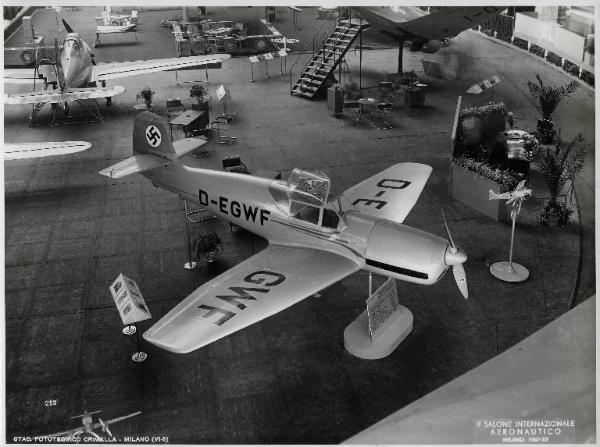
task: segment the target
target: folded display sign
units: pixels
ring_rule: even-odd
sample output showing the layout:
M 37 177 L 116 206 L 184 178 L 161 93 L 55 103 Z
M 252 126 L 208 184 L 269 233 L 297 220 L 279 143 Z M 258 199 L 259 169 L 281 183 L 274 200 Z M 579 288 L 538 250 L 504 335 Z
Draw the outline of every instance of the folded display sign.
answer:
M 132 280 L 121 273 L 109 288 L 124 325 L 128 325 L 149 319 L 151 319 L 151 315 L 137 284 Z

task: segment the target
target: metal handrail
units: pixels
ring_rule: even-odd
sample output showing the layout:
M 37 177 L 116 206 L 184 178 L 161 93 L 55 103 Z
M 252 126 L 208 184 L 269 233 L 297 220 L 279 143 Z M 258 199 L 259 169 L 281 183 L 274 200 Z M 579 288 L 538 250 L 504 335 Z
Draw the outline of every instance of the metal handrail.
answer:
M 332 10 L 324 21 L 320 28 L 315 32 L 311 41 L 306 44 L 304 48 L 300 51 L 298 56 L 295 61 L 291 64 L 289 73 L 290 91 L 291 93 L 292 85 L 292 77 L 294 66 L 296 66 L 301 58 L 305 53 L 308 48 L 312 45 L 312 56 L 302 69 L 302 72 L 307 67 L 314 57 L 315 53 L 315 41 L 318 36 L 321 41 L 319 45 L 319 49 L 323 43 L 332 32 L 336 28 L 338 24 L 338 20 L 334 23 L 333 27 L 326 27 L 330 18 L 335 12 L 335 10 Z

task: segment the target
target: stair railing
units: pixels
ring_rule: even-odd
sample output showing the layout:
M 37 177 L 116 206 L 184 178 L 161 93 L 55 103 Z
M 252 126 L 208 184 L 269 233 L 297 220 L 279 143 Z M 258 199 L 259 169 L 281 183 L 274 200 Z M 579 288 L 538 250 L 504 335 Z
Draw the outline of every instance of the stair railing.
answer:
M 289 74 L 290 94 L 293 86 L 292 79 L 294 68 L 298 66 L 301 58 L 307 52 L 308 48 L 312 48 L 311 52 L 312 56 L 301 70 L 302 73 L 314 58 L 316 46 L 320 49 L 328 37 L 338 25 L 339 19 L 335 21 L 334 26 L 329 26 L 329 21 L 335 13 L 335 10 L 331 10 L 321 26 L 315 33 L 312 38 L 299 53 L 295 61 L 291 64 Z

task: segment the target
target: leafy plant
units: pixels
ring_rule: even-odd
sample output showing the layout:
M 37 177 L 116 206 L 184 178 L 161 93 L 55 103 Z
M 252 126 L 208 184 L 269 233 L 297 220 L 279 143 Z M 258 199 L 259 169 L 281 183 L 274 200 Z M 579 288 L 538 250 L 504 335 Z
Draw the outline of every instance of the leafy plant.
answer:
M 482 106 L 476 107 L 472 107 L 461 110 L 460 117 L 475 116 L 480 118 L 485 121 L 489 119 L 493 115 L 497 113 L 502 113 L 504 116 L 507 112 L 506 106 L 503 102 L 493 103 L 495 102 L 490 102 Z
M 543 209 L 540 214 L 540 220 L 544 221 L 542 214 L 547 215 L 548 211 L 565 209 L 558 202 L 559 195 L 567 183 L 574 180 L 575 176 L 582 170 L 584 163 L 584 158 L 586 151 L 586 147 L 580 143 L 584 141 L 581 133 L 568 142 L 561 139 L 560 132 L 560 128 L 558 134 L 556 141 L 553 145 L 537 145 L 532 148 L 532 160 L 536 162 L 548 188 L 550 197 L 546 202 Z
M 520 180 L 522 180 L 522 176 L 515 172 L 507 169 L 503 170 L 499 168 L 492 167 L 489 163 L 471 158 L 467 157 L 456 157 L 451 160 L 451 165 L 463 168 L 478 175 L 503 185 L 510 190 L 514 189 Z
M 196 260 L 201 256 L 205 256 L 209 260 L 214 258 L 221 249 L 222 245 L 222 241 L 215 231 L 204 234 L 202 234 L 195 240 Z
M 544 85 L 543 81 L 539 74 L 536 74 L 537 84 L 530 81 L 527 84 L 531 95 L 537 99 L 537 103 L 536 107 L 541 114 L 543 119 L 551 121 L 552 120 L 552 116 L 561 101 L 572 93 L 577 89 L 578 85 L 577 81 L 573 81 L 561 87 Z
M 141 91 L 136 94 L 136 99 L 138 100 L 143 99 L 146 105 L 146 106 L 150 107 L 152 102 L 153 96 L 156 93 L 152 91 L 150 87 L 144 87 Z
M 208 94 L 207 90 L 204 87 L 196 84 L 191 87 L 190 92 L 190 97 L 195 99 L 199 103 L 203 102 Z

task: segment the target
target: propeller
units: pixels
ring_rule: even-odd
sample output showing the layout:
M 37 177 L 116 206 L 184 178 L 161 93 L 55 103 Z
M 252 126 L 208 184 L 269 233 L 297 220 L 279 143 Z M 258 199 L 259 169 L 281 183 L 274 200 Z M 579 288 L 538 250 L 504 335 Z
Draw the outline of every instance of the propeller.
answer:
M 100 418 L 98 418 L 98 419 L 103 431 L 107 433 L 110 437 L 113 437 L 113 435 L 109 428 L 109 424 L 104 421 Z
M 450 241 L 450 246 L 446 252 L 445 259 L 446 264 L 452 267 L 454 278 L 461 293 L 465 299 L 468 299 L 468 290 L 465 270 L 463 265 L 467 258 L 466 254 L 455 245 L 444 214 L 443 209 L 442 210 L 442 214 L 444 222 Z
M 67 33 L 71 33 L 75 32 L 73 30 L 67 22 L 63 19 L 62 20 L 63 24 Z

